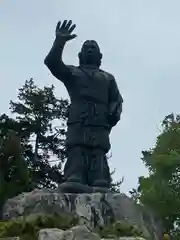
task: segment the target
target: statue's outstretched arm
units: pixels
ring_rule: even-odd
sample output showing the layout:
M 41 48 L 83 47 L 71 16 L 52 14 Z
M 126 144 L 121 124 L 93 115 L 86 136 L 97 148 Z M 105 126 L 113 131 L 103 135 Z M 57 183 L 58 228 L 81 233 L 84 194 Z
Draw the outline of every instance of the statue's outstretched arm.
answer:
M 46 57 L 44 61 L 45 65 L 46 65 L 53 75 L 54 76 L 58 79 L 62 81 L 66 78 L 67 78 L 70 73 L 71 73 L 69 68 L 64 63 L 62 59 L 62 55 L 65 44 L 64 42 L 55 40 L 52 47 L 50 51 Z

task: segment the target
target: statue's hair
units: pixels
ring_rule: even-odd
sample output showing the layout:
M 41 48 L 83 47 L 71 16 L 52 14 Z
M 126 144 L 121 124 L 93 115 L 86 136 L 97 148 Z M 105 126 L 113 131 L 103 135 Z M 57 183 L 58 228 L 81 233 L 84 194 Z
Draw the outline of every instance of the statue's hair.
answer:
M 85 64 L 85 63 L 82 57 L 82 53 L 81 55 L 83 48 L 84 44 L 90 41 L 91 42 L 95 43 L 99 51 L 99 56 L 96 60 L 95 65 L 96 63 L 97 67 L 100 67 L 101 63 L 102 55 L 100 52 L 100 50 L 99 46 L 96 41 L 92 40 L 86 40 L 83 44 L 81 50 L 81 51 L 78 56 L 79 58 L 79 64 L 80 66 Z
M 86 43 L 90 42 L 94 44 L 94 46 L 95 44 L 100 53 L 100 48 L 98 44 L 95 40 L 87 40 L 83 43 L 82 48 L 83 48 Z

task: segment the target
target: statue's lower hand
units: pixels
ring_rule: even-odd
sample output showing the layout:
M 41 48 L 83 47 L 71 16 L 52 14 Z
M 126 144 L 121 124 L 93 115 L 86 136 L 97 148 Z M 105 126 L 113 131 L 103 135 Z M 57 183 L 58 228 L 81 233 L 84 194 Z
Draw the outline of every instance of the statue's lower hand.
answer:
M 120 119 L 121 114 L 122 110 L 122 105 L 118 103 L 119 104 L 112 104 L 110 107 L 108 119 L 109 123 L 109 125 L 113 127 L 114 126 L 115 126 Z
M 70 20 L 71 21 L 64 20 L 62 24 L 60 21 L 57 23 L 56 30 L 56 40 L 60 40 L 66 42 L 73 39 L 77 36 L 76 34 L 72 34 L 72 33 L 76 26 L 74 23 L 72 26 L 72 21 Z

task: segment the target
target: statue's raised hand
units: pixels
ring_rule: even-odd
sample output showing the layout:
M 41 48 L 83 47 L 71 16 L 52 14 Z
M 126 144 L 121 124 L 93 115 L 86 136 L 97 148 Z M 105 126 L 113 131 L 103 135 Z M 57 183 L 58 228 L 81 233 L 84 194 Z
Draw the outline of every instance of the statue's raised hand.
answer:
M 76 26 L 74 23 L 73 25 L 71 19 L 70 21 L 64 20 L 62 23 L 60 22 L 57 23 L 56 30 L 56 39 L 59 40 L 66 42 L 73 39 L 77 36 L 76 34 L 72 34 L 72 33 Z

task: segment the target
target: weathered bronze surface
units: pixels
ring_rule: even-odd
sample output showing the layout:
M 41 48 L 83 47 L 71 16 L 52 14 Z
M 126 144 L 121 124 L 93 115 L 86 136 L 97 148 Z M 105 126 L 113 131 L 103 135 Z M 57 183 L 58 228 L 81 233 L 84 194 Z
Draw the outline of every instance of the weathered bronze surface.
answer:
M 66 65 L 62 60 L 62 53 L 66 42 L 73 39 L 77 36 L 71 33 L 75 30 L 75 25 L 72 25 L 72 21 L 65 21 L 61 24 L 59 21 L 56 28 L 56 37 L 52 47 L 44 62 L 53 75 L 58 79 L 63 82 L 70 96 L 71 103 L 68 114 L 67 150 L 67 160 L 64 171 L 66 182 L 61 186 L 63 191 L 76 192 L 91 192 L 90 188 L 99 189 L 109 189 L 111 180 L 109 168 L 107 161 L 106 154 L 110 149 L 109 135 L 113 126 L 115 126 L 120 119 L 122 108 L 123 99 L 119 91 L 114 76 L 100 69 L 102 56 L 98 44 L 93 40 L 89 40 L 85 41 L 78 56 L 79 56 L 79 66 Z

